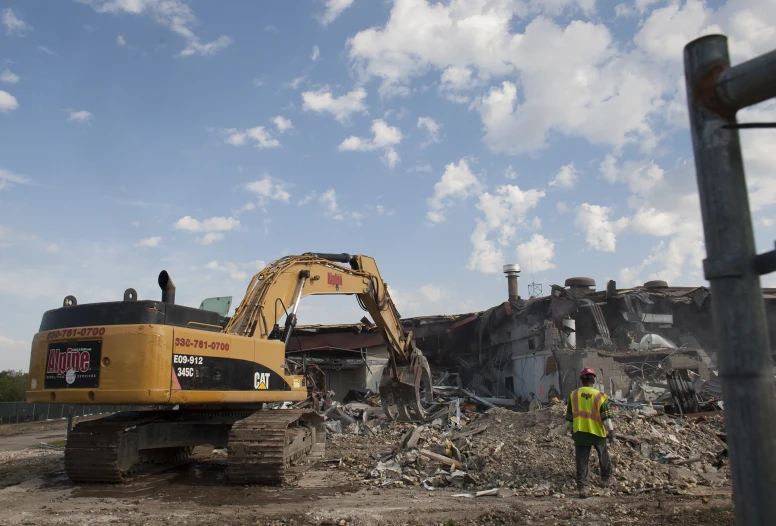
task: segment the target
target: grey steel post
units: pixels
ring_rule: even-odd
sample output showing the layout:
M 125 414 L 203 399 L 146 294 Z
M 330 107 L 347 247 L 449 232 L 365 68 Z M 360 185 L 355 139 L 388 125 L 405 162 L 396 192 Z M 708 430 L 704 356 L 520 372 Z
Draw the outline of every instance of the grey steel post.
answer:
M 690 123 L 707 254 L 704 264 L 705 278 L 710 281 L 714 324 L 719 346 L 719 369 L 722 383 L 736 519 L 739 525 L 772 525 L 776 516 L 776 385 L 773 376 L 764 305 L 759 275 L 774 270 L 776 251 L 758 256 L 756 252 L 736 114 L 737 110 L 776 96 L 776 51 L 767 54 L 731 68 L 726 36 L 710 35 L 692 41 L 683 49 Z
M 75 410 L 74 406 L 70 403 L 68 410 L 67 423 L 66 440 L 68 439 L 72 429 Z

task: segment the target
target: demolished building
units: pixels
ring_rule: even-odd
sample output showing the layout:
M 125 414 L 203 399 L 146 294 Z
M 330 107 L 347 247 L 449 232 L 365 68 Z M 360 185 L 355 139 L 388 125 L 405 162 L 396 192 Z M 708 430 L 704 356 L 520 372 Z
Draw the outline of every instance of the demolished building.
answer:
M 709 398 L 720 398 L 721 390 L 716 368 L 718 348 L 715 340 L 711 310 L 712 297 L 709 287 L 675 287 L 656 279 L 637 287 L 618 289 L 614 281 L 609 281 L 604 290 L 596 290 L 595 280 L 585 277 L 571 277 L 563 285 L 552 285 L 550 295 L 521 299 L 518 294 L 519 266 L 505 265 L 508 284 L 508 300 L 487 310 L 454 315 L 427 316 L 403 319 L 402 323 L 429 360 L 435 382 L 466 389 L 501 405 L 527 408 L 532 401 L 545 404 L 555 397 L 563 398 L 579 385 L 578 376 L 583 367 L 593 367 L 598 374 L 598 388 L 615 400 L 657 402 L 671 399 L 668 384 L 668 374 L 680 370 L 683 381 L 697 392 L 704 390 Z M 359 324 L 336 326 L 310 326 L 298 328 L 298 337 L 289 344 L 289 356 L 321 368 L 327 378 L 327 384 L 339 401 L 352 388 L 375 390 L 388 357 L 380 332 L 365 317 Z M 776 335 L 776 289 L 762 289 L 772 343 Z

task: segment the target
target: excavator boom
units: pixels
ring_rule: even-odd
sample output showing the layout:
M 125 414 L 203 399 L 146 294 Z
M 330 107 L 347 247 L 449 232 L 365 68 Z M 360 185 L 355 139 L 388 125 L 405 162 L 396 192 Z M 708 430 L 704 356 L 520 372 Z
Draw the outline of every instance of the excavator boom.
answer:
M 427 418 L 423 405 L 432 402 L 431 374 L 427 361 L 415 345 L 411 333 L 405 333 L 400 321 L 400 316 L 381 277 L 374 259 L 363 255 L 308 253 L 300 256 L 288 256 L 271 263 L 252 278 L 244 297 L 225 329 L 226 333 L 261 339 L 281 339 L 287 344 L 296 323 L 296 314 L 301 298 L 310 295 L 332 295 L 337 294 L 356 295 L 362 308 L 368 312 L 381 332 L 389 350 L 390 364 L 381 377 L 380 392 L 384 412 L 391 418 L 414 421 L 423 421 Z M 286 315 L 285 327 L 281 332 L 278 321 Z

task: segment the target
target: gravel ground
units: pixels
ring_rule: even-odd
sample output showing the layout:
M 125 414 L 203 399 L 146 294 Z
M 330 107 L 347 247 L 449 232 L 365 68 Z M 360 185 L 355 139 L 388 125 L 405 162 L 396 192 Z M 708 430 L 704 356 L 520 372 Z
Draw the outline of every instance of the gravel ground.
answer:
M 370 486 L 347 466 L 371 462 L 371 453 L 392 449 L 392 434 L 383 437 L 332 436 L 328 442 L 327 459 L 350 459 L 342 462 L 308 464 L 294 468 L 294 479 L 284 487 L 231 486 L 226 483 L 225 463 L 218 451 L 196 456 L 186 465 L 119 485 L 72 485 L 64 474 L 62 451 L 35 448 L 2 454 L 0 461 L 0 524 L 79 524 L 148 525 L 195 524 L 400 525 L 529 524 L 584 525 L 664 525 L 688 522 L 697 525 L 734 525 L 729 488 L 691 485 L 674 493 L 596 496 L 586 499 L 514 495 L 471 498 L 453 496 L 469 489 L 450 487 L 429 490 L 421 486 L 403 485 Z M 28 433 L 41 433 L 32 427 Z

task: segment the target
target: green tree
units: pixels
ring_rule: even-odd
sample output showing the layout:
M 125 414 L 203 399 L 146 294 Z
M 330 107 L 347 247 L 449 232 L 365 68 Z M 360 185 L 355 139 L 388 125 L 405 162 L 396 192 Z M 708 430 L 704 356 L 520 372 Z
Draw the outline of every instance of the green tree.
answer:
M 0 402 L 6 402 L 25 401 L 26 397 L 26 391 L 28 383 L 28 373 L 21 371 L 6 370 L 0 372 Z

